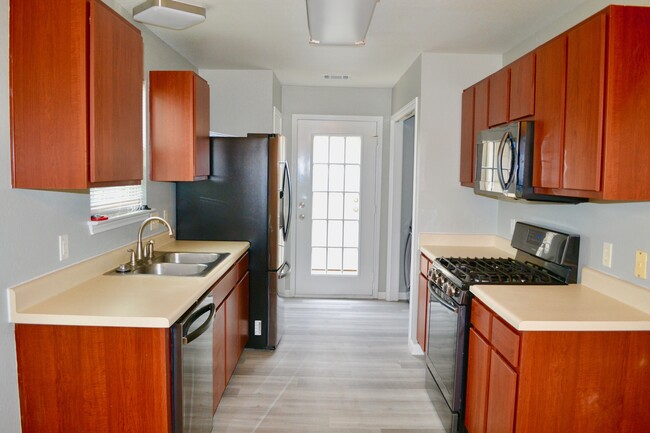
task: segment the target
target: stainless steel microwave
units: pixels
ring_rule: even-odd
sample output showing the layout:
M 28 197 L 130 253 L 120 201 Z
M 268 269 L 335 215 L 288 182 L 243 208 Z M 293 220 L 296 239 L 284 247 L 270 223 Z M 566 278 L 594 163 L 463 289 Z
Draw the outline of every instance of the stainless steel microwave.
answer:
M 532 181 L 533 169 L 534 122 L 522 121 L 482 131 L 477 134 L 476 155 L 476 176 L 474 186 L 475 193 L 500 198 L 553 202 L 576 203 L 587 201 L 580 198 L 535 194 Z

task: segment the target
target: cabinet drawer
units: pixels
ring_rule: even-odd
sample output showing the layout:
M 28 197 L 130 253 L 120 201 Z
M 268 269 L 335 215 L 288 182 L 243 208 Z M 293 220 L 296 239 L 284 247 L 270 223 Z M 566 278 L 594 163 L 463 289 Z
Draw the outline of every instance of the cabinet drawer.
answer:
M 247 253 L 239 259 L 213 286 L 212 289 L 215 305 L 219 306 L 226 298 L 230 292 L 247 272 L 248 268 L 248 253 Z
M 492 320 L 492 315 L 490 311 L 482 304 L 475 299 L 472 301 L 471 314 L 471 323 L 476 330 L 484 337 L 490 341 L 491 336 Z
M 492 317 L 492 331 L 491 342 L 494 347 L 503 357 L 507 361 L 515 368 L 518 366 L 519 350 L 519 335 L 507 325 L 495 317 Z
M 431 263 L 428 259 L 427 257 L 422 254 L 420 258 L 420 271 L 423 275 L 428 276 L 428 269 Z

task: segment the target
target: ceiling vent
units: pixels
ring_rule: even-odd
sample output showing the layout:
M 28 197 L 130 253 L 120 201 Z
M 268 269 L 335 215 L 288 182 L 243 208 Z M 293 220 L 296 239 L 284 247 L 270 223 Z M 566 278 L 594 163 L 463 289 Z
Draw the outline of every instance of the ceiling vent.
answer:
M 323 79 L 330 80 L 346 80 L 350 79 L 350 76 L 348 75 L 334 74 L 323 74 L 322 77 Z

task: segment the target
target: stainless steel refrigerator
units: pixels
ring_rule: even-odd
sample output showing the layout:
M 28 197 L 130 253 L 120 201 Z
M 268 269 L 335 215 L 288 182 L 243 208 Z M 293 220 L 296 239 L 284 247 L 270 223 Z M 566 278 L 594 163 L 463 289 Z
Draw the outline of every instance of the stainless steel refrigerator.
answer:
M 197 240 L 249 241 L 251 245 L 249 252 L 250 301 L 249 306 L 249 341 L 246 347 L 264 349 L 275 349 L 279 343 L 283 333 L 283 309 L 282 294 L 291 268 L 285 257 L 285 245 L 287 241 L 291 219 L 291 180 L 285 152 L 284 137 L 277 135 L 250 134 L 246 137 L 215 137 L 211 139 L 211 173 L 208 180 L 197 182 L 178 182 L 176 188 L 176 209 L 177 239 Z M 256 333 L 255 325 L 258 320 L 261 325 L 260 333 Z

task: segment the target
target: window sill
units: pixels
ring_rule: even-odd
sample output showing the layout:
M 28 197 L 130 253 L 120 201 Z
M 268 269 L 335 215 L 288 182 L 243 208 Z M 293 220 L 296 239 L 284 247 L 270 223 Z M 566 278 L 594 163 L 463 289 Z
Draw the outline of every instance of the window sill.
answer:
M 113 217 L 103 221 L 89 221 L 87 222 L 90 234 L 93 235 L 129 225 L 139 223 L 150 217 L 155 210 L 151 209 L 149 210 L 144 210 L 131 213 L 124 215 Z

